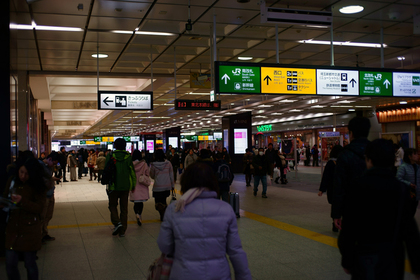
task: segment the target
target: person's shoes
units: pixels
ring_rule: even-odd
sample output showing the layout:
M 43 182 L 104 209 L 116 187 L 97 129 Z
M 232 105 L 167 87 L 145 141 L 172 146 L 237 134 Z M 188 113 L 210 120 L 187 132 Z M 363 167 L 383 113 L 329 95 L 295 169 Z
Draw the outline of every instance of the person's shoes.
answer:
M 141 216 L 142 215 L 136 214 L 137 223 L 140 227 L 142 225 L 142 221 Z
M 266 198 L 268 197 L 264 194 L 263 193 L 262 198 Z
M 257 191 L 254 191 L 253 194 L 256 198 L 257 195 Z
M 67 180 L 63 180 L 63 182 L 70 182 Z
M 89 179 L 89 181 L 92 181 L 92 179 Z
M 42 240 L 44 242 L 49 241 L 53 241 L 57 238 L 53 237 L 52 237 L 48 235 L 47 235 L 43 237 Z
M 279 178 L 281 177 L 277 177 L 275 180 L 275 183 L 278 184 L 279 184 Z
M 155 209 L 159 212 L 160 216 L 160 221 L 163 221 L 164 214 L 166 209 L 166 206 L 162 203 L 156 203 L 155 205 Z
M 114 236 L 118 235 L 121 227 L 123 226 L 121 225 L 123 224 L 119 223 L 114 227 L 112 234 Z

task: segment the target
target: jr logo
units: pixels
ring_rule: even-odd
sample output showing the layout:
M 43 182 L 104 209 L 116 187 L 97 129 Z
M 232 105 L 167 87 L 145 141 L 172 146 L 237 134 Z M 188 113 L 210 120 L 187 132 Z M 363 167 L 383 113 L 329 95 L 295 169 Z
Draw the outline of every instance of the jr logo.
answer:
M 382 79 L 382 74 L 378 73 L 377 73 L 375 77 L 376 80 L 379 81 Z
M 420 86 L 420 76 L 413 76 L 412 79 L 412 85 L 415 86 Z
M 241 69 L 240 68 L 236 68 L 234 72 L 232 69 L 232 73 L 236 76 L 240 75 L 241 73 Z

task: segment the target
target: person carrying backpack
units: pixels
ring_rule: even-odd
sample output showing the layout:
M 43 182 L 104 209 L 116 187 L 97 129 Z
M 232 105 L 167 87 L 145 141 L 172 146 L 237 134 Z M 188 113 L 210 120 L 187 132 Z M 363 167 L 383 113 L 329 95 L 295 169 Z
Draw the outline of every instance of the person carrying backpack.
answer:
M 233 180 L 233 174 L 227 162 L 225 161 L 223 153 L 217 153 L 216 156 L 216 161 L 214 166 L 215 174 L 216 175 L 219 187 L 219 194 L 218 198 L 229 203 L 229 198 L 230 186 Z
M 105 166 L 102 179 L 107 178 L 113 178 L 109 185 L 108 197 L 109 201 L 109 207 L 111 218 L 111 222 L 113 223 L 114 227 L 112 234 L 114 236 L 118 235 L 124 238 L 127 227 L 128 211 L 128 204 L 129 192 L 135 188 L 137 180 L 131 156 L 125 149 L 126 145 L 126 141 L 122 138 L 117 138 L 114 143 L 115 151 L 107 155 Z M 118 203 L 120 206 L 120 215 L 118 215 Z M 111 172 L 116 174 L 106 174 Z M 114 168 L 110 168 L 113 164 Z

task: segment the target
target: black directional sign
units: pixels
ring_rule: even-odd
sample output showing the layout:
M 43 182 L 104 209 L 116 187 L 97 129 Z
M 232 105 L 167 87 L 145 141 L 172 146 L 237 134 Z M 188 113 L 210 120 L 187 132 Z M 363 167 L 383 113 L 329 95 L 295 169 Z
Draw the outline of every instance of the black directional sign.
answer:
M 149 91 L 136 92 L 134 91 L 98 91 L 98 109 L 101 110 L 153 110 L 153 93 Z

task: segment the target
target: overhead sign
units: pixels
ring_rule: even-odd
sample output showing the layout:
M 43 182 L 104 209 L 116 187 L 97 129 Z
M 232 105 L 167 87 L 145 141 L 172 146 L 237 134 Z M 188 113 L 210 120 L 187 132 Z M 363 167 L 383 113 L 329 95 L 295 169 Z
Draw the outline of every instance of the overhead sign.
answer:
M 316 94 L 316 80 L 315 69 L 284 68 L 270 67 L 261 67 L 261 93 L 293 94 Z
M 153 93 L 148 91 L 139 92 L 129 91 L 98 91 L 98 109 L 101 110 L 153 110 Z
M 360 96 L 392 96 L 392 84 L 393 86 L 392 72 L 386 72 L 364 71 L 360 71 Z
M 190 88 L 194 88 L 209 89 L 211 88 L 211 75 L 209 74 L 191 73 L 190 74 Z
M 242 93 L 246 94 L 253 93 L 260 93 L 260 67 L 244 66 L 220 66 L 219 69 L 218 81 L 220 93 Z
M 322 95 L 346 95 L 344 96 L 359 95 L 359 76 L 358 71 L 346 70 L 337 70 L 321 69 L 317 69 L 317 75 L 316 79 L 317 87 L 317 94 Z
M 195 100 L 180 99 L 176 99 L 175 102 L 175 110 L 221 110 L 221 101 L 219 100 L 215 101 Z
M 257 126 L 257 131 L 260 132 L 272 131 L 272 124 L 268 124 L 270 125 L 263 125 Z
M 400 73 L 394 72 L 393 75 L 393 79 L 394 83 L 393 88 L 393 95 L 395 96 L 408 97 L 416 97 L 420 96 L 420 73 Z

